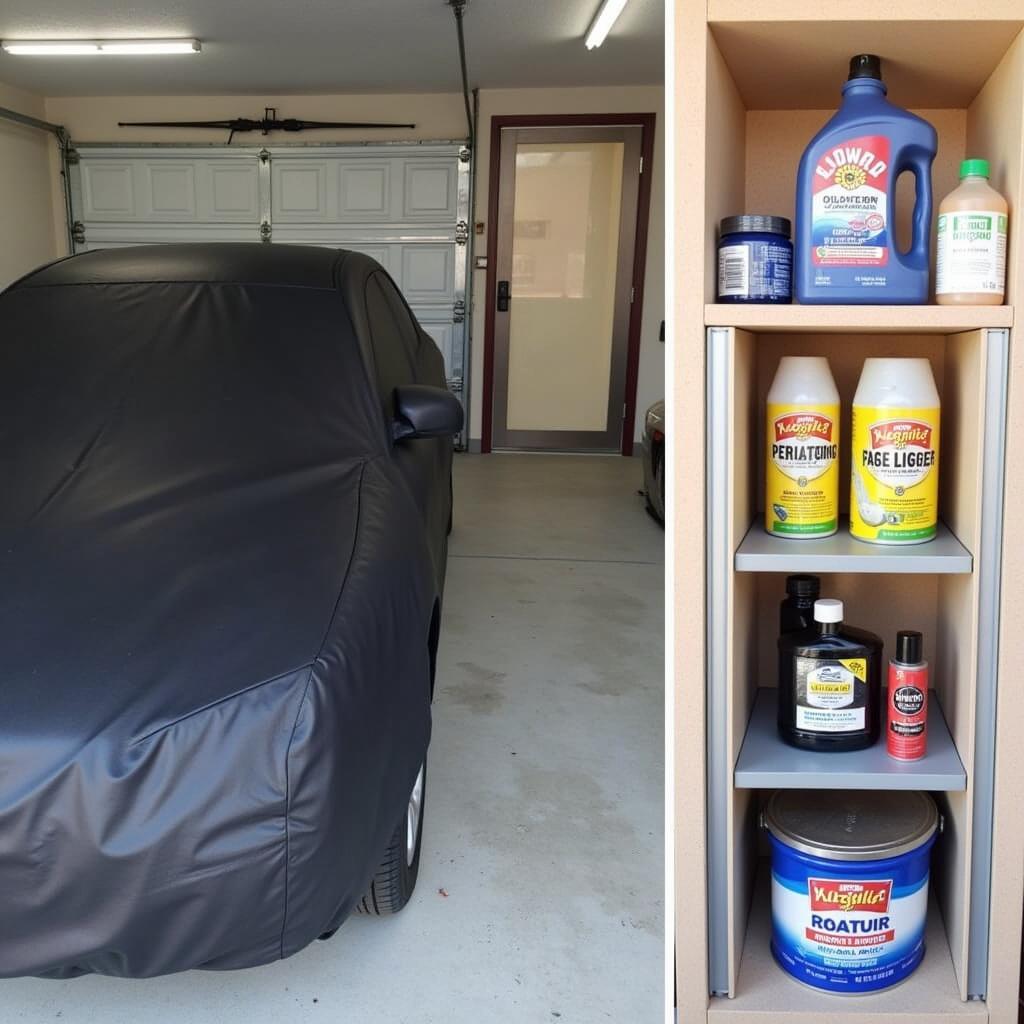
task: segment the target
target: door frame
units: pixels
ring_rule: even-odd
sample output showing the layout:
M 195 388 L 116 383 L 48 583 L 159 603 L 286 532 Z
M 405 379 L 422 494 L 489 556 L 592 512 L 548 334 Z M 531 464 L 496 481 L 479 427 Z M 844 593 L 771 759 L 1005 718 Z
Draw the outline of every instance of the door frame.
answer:
M 633 300 L 630 309 L 624 402 L 625 406 L 620 454 L 627 456 L 632 455 L 634 446 L 634 430 L 650 206 L 656 114 L 652 113 L 624 113 L 616 114 L 527 115 L 495 115 L 491 119 L 488 212 L 486 285 L 484 291 L 486 305 L 485 314 L 481 424 L 481 454 L 492 451 L 494 384 L 495 307 L 496 301 L 499 202 L 501 158 L 501 130 L 507 128 L 596 127 L 633 126 L 641 128 L 641 155 L 643 171 L 639 183 L 635 247 L 631 281 Z

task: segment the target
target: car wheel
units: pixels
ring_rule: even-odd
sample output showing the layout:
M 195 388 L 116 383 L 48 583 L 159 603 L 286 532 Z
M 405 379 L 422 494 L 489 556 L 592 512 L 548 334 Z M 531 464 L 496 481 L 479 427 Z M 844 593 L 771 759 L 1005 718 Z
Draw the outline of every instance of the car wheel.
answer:
M 416 777 L 407 807 L 395 829 L 386 851 L 366 893 L 356 905 L 356 913 L 381 916 L 398 913 L 411 898 L 418 874 L 422 837 L 422 825 L 425 800 L 426 766 L 425 760 Z

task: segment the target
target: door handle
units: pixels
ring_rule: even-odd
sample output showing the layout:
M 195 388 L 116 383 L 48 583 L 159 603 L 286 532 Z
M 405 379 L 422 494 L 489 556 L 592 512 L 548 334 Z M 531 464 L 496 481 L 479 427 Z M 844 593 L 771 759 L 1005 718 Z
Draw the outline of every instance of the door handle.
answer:
M 497 298 L 496 307 L 499 312 L 506 312 L 509 310 L 510 296 L 510 282 L 507 280 L 500 280 L 497 284 Z

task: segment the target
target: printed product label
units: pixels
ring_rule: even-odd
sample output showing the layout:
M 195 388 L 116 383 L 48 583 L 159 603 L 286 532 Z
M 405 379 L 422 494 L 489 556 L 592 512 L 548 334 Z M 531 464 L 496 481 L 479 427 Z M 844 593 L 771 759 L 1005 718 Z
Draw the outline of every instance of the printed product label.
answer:
M 750 293 L 750 269 L 749 248 L 745 245 L 732 245 L 719 248 L 719 278 L 718 291 L 719 297 L 748 297 Z
M 803 406 L 769 403 L 767 408 L 766 531 L 779 535 L 804 538 L 828 535 L 836 531 L 838 518 L 838 491 L 839 405 Z
M 926 667 L 908 667 L 890 663 L 888 676 L 886 738 L 888 756 L 902 760 L 917 760 L 925 755 L 927 741 L 927 708 L 928 674 Z
M 937 276 L 936 294 L 962 293 L 967 294 L 1000 294 L 1004 291 L 1008 222 L 1007 215 L 992 211 L 940 213 L 938 221 Z
M 789 246 L 766 241 L 751 241 L 742 244 L 723 246 L 719 248 L 719 275 L 718 292 L 719 298 L 748 298 L 752 300 L 790 299 L 792 291 L 792 254 Z
M 886 136 L 863 136 L 849 139 L 821 154 L 815 169 L 812 205 L 812 262 L 815 267 L 864 267 L 866 272 L 858 280 L 863 286 L 885 286 L 885 273 L 872 273 L 872 269 L 883 268 L 888 264 L 888 202 L 890 143 Z
M 795 657 L 795 683 L 796 693 L 795 724 L 798 729 L 809 732 L 828 733 L 857 731 L 865 728 L 868 697 L 866 660 L 861 658 L 829 660 Z
M 863 879 L 838 875 L 831 877 L 786 878 L 772 871 L 773 952 L 781 965 L 791 974 L 816 987 L 830 991 L 851 993 L 876 991 L 896 983 L 910 973 L 923 957 L 928 875 L 903 885 L 895 878 Z
M 851 512 L 851 534 L 861 539 L 883 543 L 920 542 L 935 537 L 937 521 L 938 485 L 939 409 L 900 409 L 876 408 L 854 405 L 853 414 Z

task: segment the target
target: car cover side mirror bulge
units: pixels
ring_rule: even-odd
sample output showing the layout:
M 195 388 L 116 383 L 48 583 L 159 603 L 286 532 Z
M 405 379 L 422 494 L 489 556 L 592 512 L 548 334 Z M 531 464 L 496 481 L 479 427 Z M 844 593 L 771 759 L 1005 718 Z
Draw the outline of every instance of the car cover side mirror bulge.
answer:
M 410 439 L 445 437 L 455 436 L 462 429 L 464 421 L 463 408 L 458 398 L 445 388 L 423 385 L 405 385 L 394 388 L 394 419 L 392 425 L 392 435 L 395 442 Z

